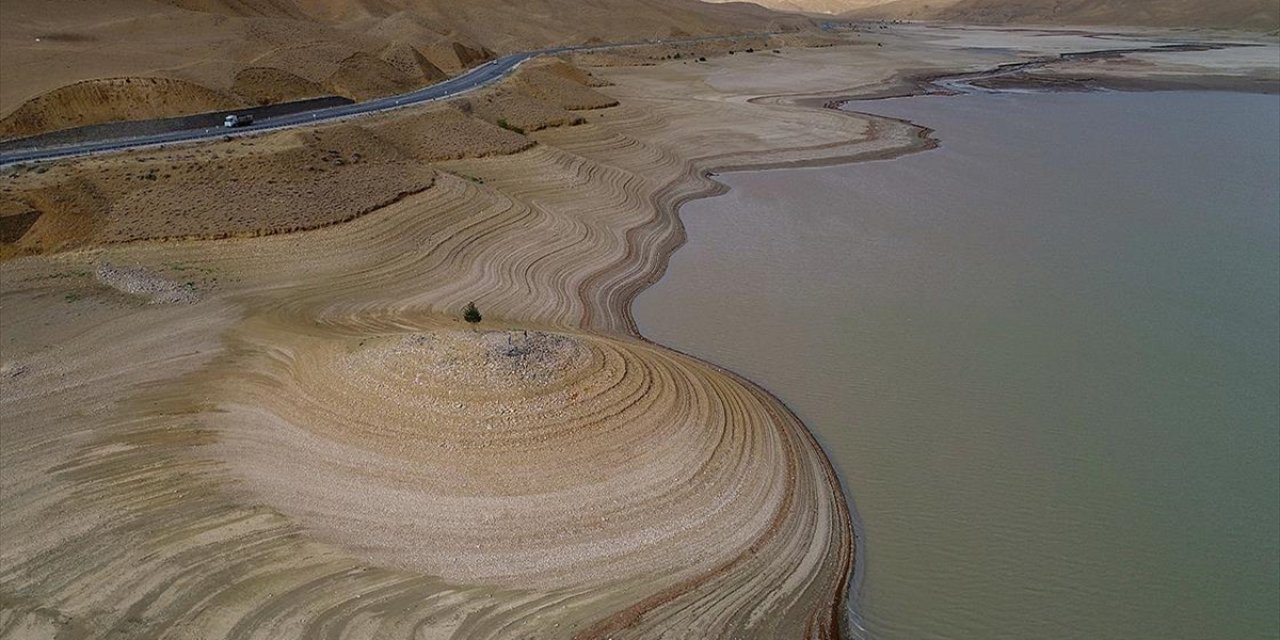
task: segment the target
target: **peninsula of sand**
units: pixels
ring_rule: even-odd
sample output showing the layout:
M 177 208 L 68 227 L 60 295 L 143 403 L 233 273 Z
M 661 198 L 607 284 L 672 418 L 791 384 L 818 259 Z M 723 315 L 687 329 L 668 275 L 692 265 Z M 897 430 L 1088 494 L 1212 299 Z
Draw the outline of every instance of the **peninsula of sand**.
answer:
M 641 339 L 628 316 L 629 300 L 660 275 L 683 234 L 674 210 L 682 201 L 718 190 L 703 174 L 713 167 L 875 153 L 916 143 L 914 128 L 826 111 L 740 102 L 715 89 L 674 102 L 710 67 L 683 65 L 657 77 L 637 66 L 590 75 L 557 59 L 529 64 L 501 87 L 450 104 L 319 128 L 12 170 L 3 177 L 7 261 L 3 268 L 3 544 L 0 634 L 9 637 L 355 637 L 838 637 L 854 550 L 846 499 L 820 448 L 782 404 L 745 379 Z M 461 308 L 473 300 L 484 316 L 475 327 L 461 321 Z
M 0 490 L 0 638 L 833 638 L 845 636 L 849 578 L 858 558 L 846 497 L 822 450 L 784 404 L 741 376 L 643 339 L 629 316 L 630 301 L 663 274 L 668 256 L 683 242 L 679 204 L 720 191 L 708 174 L 719 170 L 885 157 L 928 146 L 924 130 L 908 123 L 805 105 L 822 96 L 897 86 L 902 71 L 989 66 L 991 52 L 949 55 L 851 38 L 837 47 L 801 48 L 763 38 L 750 51 L 627 61 L 620 53 L 537 59 L 500 85 L 450 102 L 320 127 L 5 170 L 0 180 L 3 262 L 0 292 Z M 461 317 L 470 301 L 484 317 L 472 326 Z

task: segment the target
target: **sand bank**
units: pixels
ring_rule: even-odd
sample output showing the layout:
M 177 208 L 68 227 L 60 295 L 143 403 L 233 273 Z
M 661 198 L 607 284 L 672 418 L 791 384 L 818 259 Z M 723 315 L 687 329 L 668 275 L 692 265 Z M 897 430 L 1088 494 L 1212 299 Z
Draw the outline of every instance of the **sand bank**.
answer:
M 674 210 L 679 203 L 720 189 L 704 175 L 713 167 L 858 155 L 912 137 L 844 114 L 702 96 L 683 106 L 640 96 L 672 93 L 640 81 L 645 69 L 623 69 L 607 90 L 621 105 L 576 112 L 582 124 L 537 130 L 527 150 L 414 164 L 403 154 L 409 139 L 387 137 L 394 151 L 367 145 L 358 166 L 388 161 L 430 170 L 430 183 L 341 224 L 320 224 L 309 231 L 219 240 L 116 243 L 91 229 L 86 248 L 12 260 L 5 265 L 5 540 L 6 628 L 32 633 L 125 631 L 162 637 L 390 637 L 428 633 L 455 637 L 838 636 L 853 548 L 845 499 L 826 459 L 791 412 L 759 388 L 713 366 L 637 339 L 627 306 L 636 292 L 659 276 L 682 235 Z M 199 300 L 179 305 L 150 304 L 103 285 L 94 275 L 102 263 L 157 281 L 189 284 Z M 13 178 L 97 181 L 116 165 L 101 160 Z M 146 192 L 152 230 L 182 203 Z M 459 321 L 459 308 L 474 299 L 486 318 L 473 332 Z M 286 219 L 312 219 L 320 205 L 300 201 Z M 255 141 L 276 156 L 298 142 Z M 470 111 L 489 116 L 482 98 Z

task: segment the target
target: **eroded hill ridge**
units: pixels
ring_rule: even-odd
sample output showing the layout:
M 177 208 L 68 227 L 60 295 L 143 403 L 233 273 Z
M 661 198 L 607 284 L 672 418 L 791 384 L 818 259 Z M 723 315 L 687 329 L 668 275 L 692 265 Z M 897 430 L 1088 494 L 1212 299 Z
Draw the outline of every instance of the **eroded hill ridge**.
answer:
M 567 44 L 617 42 L 794 29 L 810 23 L 804 17 L 775 13 L 754 5 L 718 6 L 693 0 L 605 1 L 588 3 L 560 0 L 539 3 L 536 8 L 509 0 L 386 0 L 381 2 L 280 0 L 271 2 L 242 2 L 227 0 L 115 0 L 87 3 L 71 0 L 14 0 L 6 2 L 0 33 L 0 140 L 97 123 L 182 115 L 330 95 L 359 100 L 405 92 L 432 83 L 501 54 Z

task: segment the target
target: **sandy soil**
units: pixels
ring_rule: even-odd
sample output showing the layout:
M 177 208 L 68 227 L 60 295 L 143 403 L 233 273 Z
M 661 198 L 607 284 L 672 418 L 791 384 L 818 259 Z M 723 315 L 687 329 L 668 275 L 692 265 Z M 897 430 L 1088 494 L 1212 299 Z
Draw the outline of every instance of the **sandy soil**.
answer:
M 0 257 L 58 251 L 91 244 L 163 238 L 212 238 L 287 232 L 346 221 L 432 186 L 434 173 L 428 162 L 465 157 L 515 153 L 536 144 L 518 132 L 581 123 L 584 117 L 575 112 L 617 105 L 616 100 L 590 87 L 599 80 L 557 59 L 528 64 L 501 86 L 446 104 L 305 131 L 299 130 L 166 150 L 147 150 L 75 163 L 15 168 L 0 176 L 0 219 L 11 238 L 0 245 Z
M 708 171 L 884 157 L 929 146 L 913 124 L 805 106 L 814 97 L 880 89 L 909 72 L 986 66 L 1040 53 L 942 48 L 905 33 L 874 44 L 593 69 L 597 82 L 560 63 L 547 63 L 493 92 L 518 98 L 494 108 L 476 95 L 468 103 L 250 139 L 80 162 L 3 177 L 12 197 L 0 214 L 31 218 L 23 203 L 46 207 L 25 232 L 0 226 L 15 247 L 47 220 L 81 225 L 73 243 L 6 261 L 0 273 L 0 461 L 0 637 L 273 638 L 719 638 L 840 637 L 855 546 L 844 494 L 822 451 L 788 409 L 761 388 L 725 370 L 643 340 L 629 317 L 630 300 L 657 277 L 684 237 L 676 212 L 682 202 L 720 192 Z M 334 189 L 306 199 L 266 180 L 172 179 L 172 189 L 125 189 L 126 167 L 179 161 L 284 178 Z M 578 121 L 518 133 L 492 124 L 552 108 Z M 223 239 L 173 240 L 190 208 Z M 256 204 L 259 212 L 228 226 L 216 214 Z M 323 158 L 344 160 L 312 184 L 307 169 Z M 485 316 L 472 328 L 459 317 L 470 300 Z
M 1241 44 L 1258 45 L 1210 51 L 1191 57 L 1166 52 L 1138 53 L 1115 57 L 1084 59 L 1055 64 L 1027 76 L 1029 80 L 1133 90 L 1155 89 L 1215 89 L 1275 93 L 1280 90 L 1280 65 L 1275 64 L 1280 55 L 1273 44 L 1245 42 Z

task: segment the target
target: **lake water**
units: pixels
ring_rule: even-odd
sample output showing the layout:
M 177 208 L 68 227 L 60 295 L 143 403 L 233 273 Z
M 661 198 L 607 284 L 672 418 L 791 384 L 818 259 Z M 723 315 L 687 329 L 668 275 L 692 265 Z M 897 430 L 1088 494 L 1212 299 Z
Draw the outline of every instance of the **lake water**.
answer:
M 1280 97 L 1226 93 L 1011 94 L 915 98 L 855 104 L 855 109 L 908 118 L 936 129 L 942 148 L 897 159 L 835 167 L 723 175 L 732 192 L 682 209 L 690 242 L 673 257 L 668 275 L 638 299 L 633 312 L 646 336 L 738 371 L 774 392 L 801 416 L 828 450 L 857 506 L 865 536 L 857 550 L 866 575 L 855 604 L 871 637 L 881 639 L 1280 638 Z

